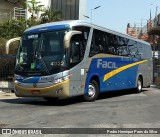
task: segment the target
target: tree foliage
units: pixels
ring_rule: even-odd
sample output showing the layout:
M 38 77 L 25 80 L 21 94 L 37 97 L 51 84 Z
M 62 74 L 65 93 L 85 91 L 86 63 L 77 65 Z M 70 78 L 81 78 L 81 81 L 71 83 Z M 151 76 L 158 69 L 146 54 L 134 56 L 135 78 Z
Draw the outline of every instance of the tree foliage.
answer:
M 31 14 L 31 18 L 37 19 L 39 15 L 39 12 L 42 12 L 44 9 L 44 5 L 41 4 L 41 2 L 39 2 L 36 0 L 29 0 L 25 2 L 25 7 Z
M 8 39 L 16 37 L 21 36 L 26 28 L 26 21 L 23 19 L 19 19 L 21 20 L 10 20 L 0 23 L 0 38 L 3 38 Z
M 43 11 L 45 12 L 43 14 L 42 12 L 40 19 L 41 19 L 41 23 L 45 23 L 59 21 L 63 20 L 58 17 L 61 16 L 62 16 L 62 11 L 54 11 L 50 8 L 49 7 Z

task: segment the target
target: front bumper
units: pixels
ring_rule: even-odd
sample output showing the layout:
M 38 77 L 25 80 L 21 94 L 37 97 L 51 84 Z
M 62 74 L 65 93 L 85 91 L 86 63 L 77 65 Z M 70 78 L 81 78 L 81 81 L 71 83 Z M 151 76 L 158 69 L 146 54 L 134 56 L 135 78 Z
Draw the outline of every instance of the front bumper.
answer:
M 33 87 L 33 83 L 24 84 L 24 83 L 19 84 L 15 82 L 14 85 L 15 83 L 15 93 L 17 97 L 69 97 L 69 85 L 70 81 L 68 80 L 67 80 L 63 82 L 58 84 L 47 86 L 43 85 L 43 83 L 37 83 L 37 88 Z

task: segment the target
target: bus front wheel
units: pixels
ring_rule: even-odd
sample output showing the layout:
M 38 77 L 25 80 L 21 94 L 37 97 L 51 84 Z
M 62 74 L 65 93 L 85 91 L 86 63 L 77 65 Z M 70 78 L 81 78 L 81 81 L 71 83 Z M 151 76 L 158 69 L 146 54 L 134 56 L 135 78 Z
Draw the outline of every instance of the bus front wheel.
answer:
M 90 80 L 92 81 L 90 82 L 88 88 L 88 92 L 86 94 L 85 93 L 83 97 L 85 101 L 89 101 L 89 102 L 93 101 L 97 99 L 99 95 L 99 87 L 98 83 L 94 80 Z

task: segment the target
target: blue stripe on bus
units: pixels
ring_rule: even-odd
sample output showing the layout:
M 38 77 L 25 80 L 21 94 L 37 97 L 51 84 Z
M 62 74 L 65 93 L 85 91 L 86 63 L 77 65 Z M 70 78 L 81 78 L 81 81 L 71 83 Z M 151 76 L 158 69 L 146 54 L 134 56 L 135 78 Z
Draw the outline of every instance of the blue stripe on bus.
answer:
M 71 28 L 70 27 L 70 26 L 66 24 L 64 25 L 59 25 L 51 26 L 43 27 L 35 29 L 29 30 L 24 32 L 24 34 L 36 33 L 49 31 L 54 30 L 67 29 Z
M 15 79 L 18 81 L 22 83 L 38 83 L 41 77 L 23 77 L 23 79 Z

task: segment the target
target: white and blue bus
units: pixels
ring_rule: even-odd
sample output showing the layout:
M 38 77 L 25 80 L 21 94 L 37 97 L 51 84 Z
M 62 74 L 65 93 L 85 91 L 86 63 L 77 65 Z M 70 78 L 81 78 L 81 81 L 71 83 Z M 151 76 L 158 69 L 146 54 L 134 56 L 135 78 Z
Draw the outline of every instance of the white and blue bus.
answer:
M 25 31 L 21 39 L 19 48 L 16 59 L 15 76 L 14 82 L 15 84 L 15 94 L 19 97 L 42 97 L 50 102 L 62 97 L 71 97 L 81 95 L 83 95 L 85 101 L 95 101 L 98 97 L 99 93 L 111 91 L 115 91 L 127 89 L 134 89 L 138 92 L 141 92 L 143 87 L 148 87 L 152 83 L 153 71 L 152 58 L 151 45 L 148 43 L 120 33 L 83 21 L 63 21 L 61 22 L 49 23 L 36 26 L 30 28 Z

